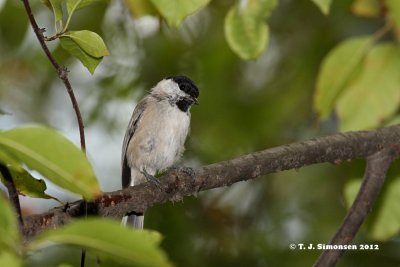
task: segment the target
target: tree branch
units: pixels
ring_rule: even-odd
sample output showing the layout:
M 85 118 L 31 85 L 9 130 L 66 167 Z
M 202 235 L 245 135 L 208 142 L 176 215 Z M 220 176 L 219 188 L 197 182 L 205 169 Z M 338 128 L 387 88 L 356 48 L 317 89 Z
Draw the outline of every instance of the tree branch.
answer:
M 0 172 L 2 175 L 5 181 L 5 185 L 7 189 L 10 201 L 14 207 L 15 211 L 17 214 L 18 220 L 21 226 L 25 225 L 23 220 L 22 215 L 19 198 L 18 193 L 10 172 L 8 168 L 4 165 L 0 164 Z
M 375 153 L 367 158 L 367 164 L 362 184 L 355 200 L 348 212 L 341 226 L 336 233 L 330 243 L 332 245 L 347 245 L 352 241 L 371 209 L 384 183 L 387 172 L 393 160 L 394 160 L 399 156 L 400 152 L 399 146 L 391 146 Z M 324 250 L 314 265 L 316 267 L 335 266 L 337 262 L 345 250 Z
M 24 4 L 25 9 L 34 32 L 41 46 L 47 57 L 55 69 L 57 73 L 59 78 L 64 84 L 70 99 L 77 118 L 79 128 L 81 149 L 84 151 L 86 150 L 85 135 L 84 130 L 84 126 L 80 110 L 72 87 L 68 78 L 68 71 L 65 67 L 58 64 L 52 55 L 47 46 L 45 41 L 46 39 L 43 34 L 45 31 L 45 29 L 41 29 L 37 24 L 32 12 L 29 2 L 29 0 L 22 0 Z
M 88 203 L 89 213 L 97 214 L 101 216 L 119 219 L 125 214 L 132 211 L 141 212 L 154 205 L 168 201 L 180 201 L 184 196 L 194 195 L 201 191 L 230 185 L 237 182 L 252 179 L 264 175 L 284 170 L 297 169 L 301 167 L 324 162 L 338 163 L 352 159 L 371 155 L 382 149 L 395 144 L 399 146 L 400 138 L 400 126 L 394 126 L 373 131 L 364 131 L 333 135 L 277 147 L 246 155 L 230 160 L 217 163 L 195 169 L 192 173 L 174 170 L 159 178 L 164 190 L 147 183 L 117 191 L 105 193 L 93 203 Z M 26 217 L 23 233 L 27 239 L 48 228 L 54 228 L 68 223 L 72 218 L 84 216 L 84 202 L 80 200 L 70 204 L 66 207 L 58 207 L 42 214 Z

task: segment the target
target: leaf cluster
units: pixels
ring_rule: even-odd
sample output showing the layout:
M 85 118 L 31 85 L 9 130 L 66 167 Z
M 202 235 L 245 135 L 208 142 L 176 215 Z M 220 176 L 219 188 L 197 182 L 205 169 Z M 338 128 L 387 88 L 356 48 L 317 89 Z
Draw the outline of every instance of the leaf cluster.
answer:
M 320 119 L 324 120 L 334 115 L 339 119 L 339 131 L 365 130 L 399 123 L 400 87 L 400 48 L 398 44 L 400 28 L 400 1 L 386 0 L 382 1 L 370 0 L 354 0 L 351 9 L 355 15 L 372 19 L 383 19 L 385 24 L 372 34 L 353 37 L 344 40 L 331 50 L 322 62 L 317 79 L 316 88 L 314 95 L 314 108 Z M 400 231 L 399 214 L 399 206 L 392 203 L 398 203 L 398 195 L 400 176 L 393 170 L 388 174 L 390 178 L 377 209 L 375 209 L 367 227 L 371 237 L 377 240 L 386 240 Z M 361 184 L 361 177 L 356 177 L 345 184 L 345 195 L 348 206 L 352 203 Z M 390 38 L 386 37 L 391 34 Z
M 22 266 L 24 258 L 42 249 L 52 243 L 77 246 L 86 248 L 108 262 L 115 262 L 123 266 L 129 266 L 133 263 L 137 266 L 171 266 L 164 253 L 158 248 L 161 238 L 158 233 L 150 231 L 134 231 L 121 226 L 118 222 L 101 219 L 90 219 L 73 222 L 64 228 L 46 232 L 29 242 L 27 246 L 23 245 L 19 232 L 18 225 L 14 211 L 6 199 L 0 195 L 0 260 L 1 266 Z M 46 187 L 45 181 L 36 179 L 24 169 L 26 168 L 37 171 L 49 180 L 63 188 L 82 195 L 88 200 L 92 200 L 100 194 L 100 189 L 91 166 L 84 153 L 68 140 L 55 130 L 43 127 L 36 126 L 32 127 L 16 128 L 11 130 L 0 132 L 0 164 L 7 166 L 10 170 L 18 192 L 23 195 L 47 199 L 57 199 L 45 193 Z
M 104 56 L 108 56 L 109 52 L 102 38 L 96 33 L 88 30 L 72 31 L 68 28 L 73 15 L 77 11 L 90 5 L 99 0 L 42 0 L 42 3 L 49 7 L 52 11 L 54 16 L 54 29 L 56 33 L 53 37 L 45 38 L 48 40 L 53 40 L 59 38 L 62 47 L 73 56 L 80 60 L 85 67 L 93 74 L 96 68 L 103 58 Z M 64 22 L 64 17 L 66 17 L 66 21 Z

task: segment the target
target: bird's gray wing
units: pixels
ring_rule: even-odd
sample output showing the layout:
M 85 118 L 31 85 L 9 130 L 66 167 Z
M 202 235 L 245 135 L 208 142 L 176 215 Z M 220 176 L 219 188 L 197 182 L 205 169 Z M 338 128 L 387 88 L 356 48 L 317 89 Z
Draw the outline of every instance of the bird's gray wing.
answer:
M 137 128 L 144 110 L 147 104 L 147 98 L 144 98 L 143 100 L 138 103 L 134 110 L 127 129 L 125 135 L 122 148 L 122 156 L 121 160 L 122 170 L 122 187 L 124 188 L 130 186 L 131 179 L 131 175 L 130 166 L 128 166 L 128 164 L 126 154 L 129 143 Z

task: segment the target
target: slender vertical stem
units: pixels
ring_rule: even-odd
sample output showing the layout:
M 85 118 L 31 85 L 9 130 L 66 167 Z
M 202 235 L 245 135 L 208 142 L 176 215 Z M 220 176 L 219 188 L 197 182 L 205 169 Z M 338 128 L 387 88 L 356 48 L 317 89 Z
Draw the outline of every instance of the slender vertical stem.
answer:
M 86 253 L 86 249 L 82 249 L 81 254 L 80 267 L 84 267 L 85 265 Z
M 43 50 L 51 63 L 55 69 L 59 77 L 64 84 L 71 101 L 73 108 L 75 112 L 78 123 L 80 136 L 80 140 L 81 150 L 86 154 L 86 145 L 85 140 L 84 125 L 79 107 L 72 87 L 68 78 L 68 72 L 65 67 L 58 64 L 50 52 L 46 44 L 46 39 L 43 34 L 44 29 L 39 28 L 33 15 L 32 10 L 29 3 L 29 0 L 22 0 L 24 4 L 28 17 L 33 29 L 40 44 Z M 81 266 L 84 266 L 85 262 L 86 251 L 83 248 L 81 258 Z M 67 28 L 68 22 L 66 26 Z
M 23 226 L 24 224 L 20 205 L 18 193 L 15 186 L 14 182 L 8 168 L 4 165 L 0 164 L 0 171 L 5 181 L 5 185 L 8 191 L 9 199 L 13 206 L 17 214 L 20 225 Z
M 54 58 L 48 48 L 46 44 L 44 34 L 43 36 L 44 29 L 39 28 L 33 15 L 32 10 L 29 3 L 29 0 L 22 0 L 34 32 L 41 46 L 47 57 L 55 69 L 60 79 L 64 84 L 71 101 L 74 110 L 77 118 L 79 128 L 80 136 L 80 142 L 82 151 L 86 151 L 85 135 L 84 130 L 84 126 L 82 118 L 78 104 L 72 87 L 68 78 L 68 73 L 67 69 L 63 66 L 59 65 Z

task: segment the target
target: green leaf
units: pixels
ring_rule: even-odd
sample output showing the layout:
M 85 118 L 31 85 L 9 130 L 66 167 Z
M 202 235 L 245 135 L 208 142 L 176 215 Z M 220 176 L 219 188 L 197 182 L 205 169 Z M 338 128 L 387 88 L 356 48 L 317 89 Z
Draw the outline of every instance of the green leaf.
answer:
M 63 26 L 62 21 L 63 15 L 62 10 L 62 6 L 63 0 L 49 0 L 49 1 L 51 5 L 55 20 L 55 26 L 57 31 L 59 30 L 57 29 L 62 29 Z
M 209 0 L 150 0 L 153 4 L 166 20 L 170 26 L 178 27 L 186 17 L 190 15 L 204 7 L 211 1 Z
M 52 8 L 51 4 L 49 0 L 40 0 L 41 3 L 45 5 L 50 9 L 52 10 Z
M 18 128 L 3 132 L 0 132 L 0 148 L 4 149 L 10 153 L 31 169 L 36 170 L 51 181 L 60 186 L 66 189 L 79 194 L 90 200 L 100 194 L 100 190 L 92 168 L 84 153 L 80 150 L 66 138 L 56 131 L 45 127 L 27 127 L 23 128 Z
M 378 17 L 380 14 L 380 6 L 378 1 L 376 0 L 355 0 L 352 5 L 351 9 L 353 13 L 359 16 L 370 17 Z
M 397 235 L 400 230 L 400 193 L 400 177 L 398 177 L 387 186 L 387 191 L 382 194 L 382 198 L 380 208 L 378 210 L 373 222 L 369 228 L 370 233 L 372 238 L 378 240 L 386 240 Z
M 70 31 L 62 35 L 62 36 L 71 38 L 75 43 L 77 43 L 82 50 L 92 57 L 99 58 L 109 55 L 109 52 L 103 40 L 97 33 L 91 31 L 85 30 L 81 30 L 83 31 Z
M 62 29 L 63 25 L 63 20 L 62 22 L 63 15 L 62 8 L 63 0 L 40 0 L 41 3 L 45 5 L 53 12 L 54 16 L 55 25 L 55 29 L 57 32 Z
M 398 0 L 385 0 L 386 6 L 387 7 L 389 11 L 389 15 L 391 19 L 394 23 L 397 29 L 398 28 L 399 30 L 400 26 L 400 1 Z
M 400 47 L 389 43 L 385 43 L 373 47 L 367 55 L 363 67 L 362 71 L 357 80 L 353 83 L 342 93 L 337 102 L 337 111 L 340 122 L 340 130 L 342 131 L 370 129 L 378 126 L 396 112 L 400 103 L 400 92 L 399 88 L 400 82 L 400 76 L 398 72 L 400 68 Z
M 245 5 L 237 4 L 230 9 L 225 19 L 224 30 L 225 28 L 225 35 L 228 43 L 232 50 L 244 60 L 253 59 L 257 58 L 266 48 L 269 37 L 269 31 L 268 26 L 265 21 L 267 16 L 268 16 L 276 5 L 276 0 L 265 0 L 263 1 L 247 1 Z
M 0 150 L 0 163 L 1 163 L 11 169 L 18 171 L 22 171 L 22 167 L 20 163 L 17 158 L 16 158 L 11 154 L 6 151 L 2 150 Z
M 85 7 L 92 4 L 96 2 L 98 2 L 101 0 L 66 0 L 66 4 L 68 13 L 68 15 L 70 18 L 75 11 Z
M 96 68 L 103 58 L 99 58 L 91 56 L 84 51 L 72 38 L 64 36 L 61 36 L 60 39 L 61 46 L 72 55 L 82 62 L 82 64 L 88 69 L 91 74 L 93 74 Z
M 372 209 L 373 213 L 369 218 L 367 225 L 367 229 L 372 239 L 384 241 L 397 235 L 400 230 L 400 190 L 400 177 L 397 177 L 393 180 L 389 181 L 380 195 L 379 200 Z M 362 183 L 362 179 L 355 179 L 346 183 L 344 192 L 345 194 L 346 203 L 350 206 L 353 202 Z
M 10 168 L 10 172 L 17 190 L 20 195 L 28 196 L 34 198 L 53 199 L 63 204 L 63 203 L 56 198 L 52 196 L 46 194 L 45 191 L 47 188 L 45 181 L 42 179 L 37 179 L 33 177 L 30 173 L 23 169 L 19 171 L 14 170 Z M 4 181 L 4 177 L 0 174 L 0 180 Z
M 137 230 L 121 226 L 119 222 L 103 219 L 95 219 L 94 218 L 74 222 L 60 229 L 47 231 L 32 241 L 30 245 L 32 249 L 36 249 L 44 245 L 48 244 L 48 241 L 64 244 L 74 245 L 87 248 L 122 263 L 128 263 L 132 266 L 172 266 L 165 254 L 159 247 L 161 237 L 159 233 L 153 231 L 143 230 Z
M 66 3 L 68 15 L 69 19 L 73 15 L 74 11 L 78 9 L 78 7 L 83 0 L 66 0 Z
M 0 266 L 9 267 L 18 267 L 23 266 L 21 259 L 15 255 L 15 254 L 4 251 L 0 251 Z
M 331 7 L 332 0 L 312 0 L 318 7 L 324 15 L 328 15 L 330 10 L 330 5 Z
M 353 77 L 361 63 L 372 43 L 373 39 L 368 36 L 363 36 L 350 39 L 343 42 L 337 46 L 326 56 L 321 65 L 317 80 L 316 90 L 314 97 L 314 107 L 317 112 L 323 118 L 328 117 L 332 111 L 335 102 L 338 96 Z
M 12 252 L 18 252 L 19 242 L 18 223 L 16 219 L 16 215 L 14 211 L 8 201 L 4 198 L 2 194 L 0 194 L 0 252 L 6 250 Z M 0 265 L 1 266 L 8 266 L 6 265 Z
M 128 9 L 131 15 L 136 18 L 139 18 L 143 16 L 150 15 L 155 16 L 159 16 L 160 14 L 150 0 L 125 0 L 124 2 Z

